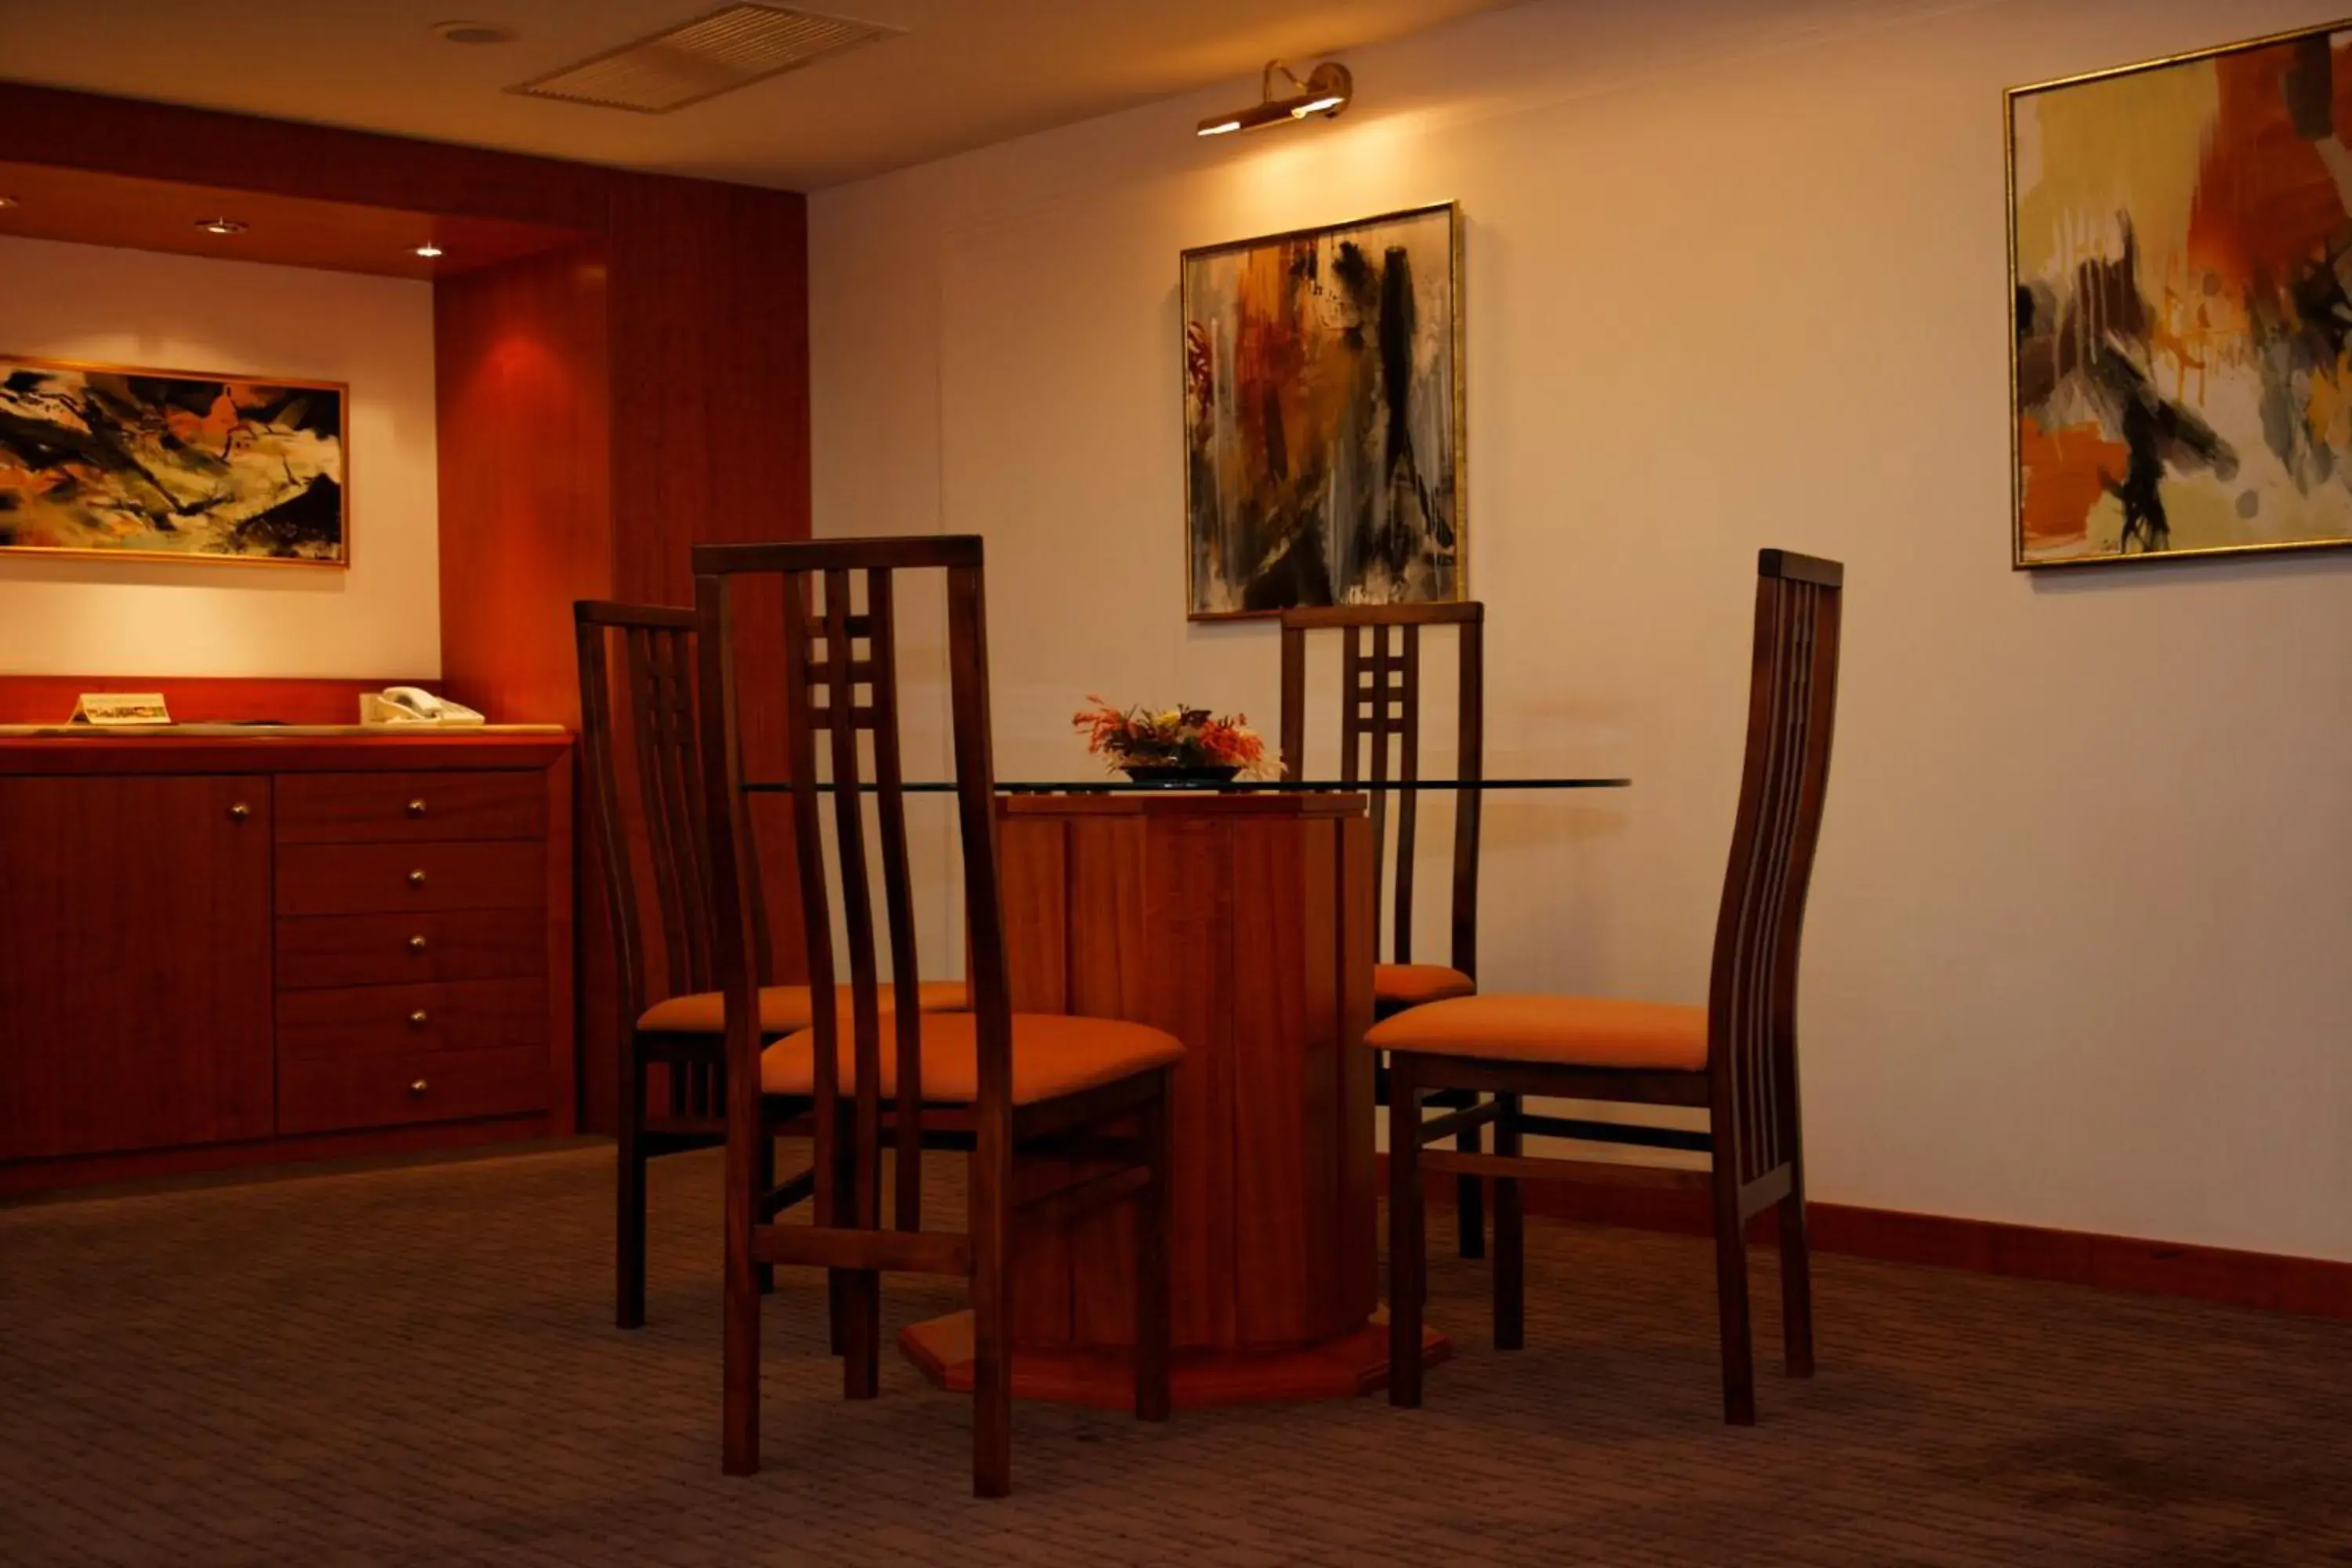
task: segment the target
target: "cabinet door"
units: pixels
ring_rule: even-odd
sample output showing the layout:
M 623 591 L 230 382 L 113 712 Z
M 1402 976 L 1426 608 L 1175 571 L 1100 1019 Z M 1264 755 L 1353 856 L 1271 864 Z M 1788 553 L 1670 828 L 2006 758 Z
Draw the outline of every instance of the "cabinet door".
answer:
M 270 938 L 270 785 L 267 776 L 0 777 L 0 1161 L 266 1138 L 273 1129 Z

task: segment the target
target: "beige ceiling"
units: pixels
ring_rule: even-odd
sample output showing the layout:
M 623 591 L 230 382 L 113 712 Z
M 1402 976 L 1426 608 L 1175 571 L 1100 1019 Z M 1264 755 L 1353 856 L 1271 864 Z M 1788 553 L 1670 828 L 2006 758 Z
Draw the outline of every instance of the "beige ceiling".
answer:
M 839 183 L 1228 80 L 1252 79 L 1267 58 L 1305 59 L 1409 33 L 1515 0 L 809 0 L 802 8 L 903 27 L 907 33 L 670 114 L 654 116 L 517 97 L 503 88 L 718 8 L 722 0 L 296 0 L 295 4 L 205 5 L 181 0 L 0 0 L 0 75 L 16 80 L 374 130 L 606 163 L 804 190 Z M 506 25 L 520 35 L 512 44 L 465 47 L 440 41 L 431 26 L 456 18 Z

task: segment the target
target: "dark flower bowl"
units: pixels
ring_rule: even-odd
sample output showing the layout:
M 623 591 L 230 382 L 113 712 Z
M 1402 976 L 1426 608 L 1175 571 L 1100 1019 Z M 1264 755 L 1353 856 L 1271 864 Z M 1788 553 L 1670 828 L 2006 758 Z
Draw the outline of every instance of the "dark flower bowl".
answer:
M 1231 783 L 1240 772 L 1239 766 L 1232 764 L 1136 764 L 1124 766 L 1123 770 L 1133 782 L 1153 784 L 1171 784 Z

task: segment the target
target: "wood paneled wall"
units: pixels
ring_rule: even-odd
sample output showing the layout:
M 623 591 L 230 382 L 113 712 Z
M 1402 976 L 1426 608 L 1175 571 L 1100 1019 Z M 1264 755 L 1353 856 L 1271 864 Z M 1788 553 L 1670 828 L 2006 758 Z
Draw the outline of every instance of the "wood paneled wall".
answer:
M 458 145 L 16 83 L 0 83 L 0 160 L 425 213 L 478 216 L 597 233 L 606 228 L 610 172 L 592 166 Z
M 575 600 L 613 592 L 615 519 L 610 504 L 612 471 L 606 265 L 601 241 L 445 279 L 434 289 L 443 679 L 451 695 L 485 713 L 578 723 L 570 605 Z

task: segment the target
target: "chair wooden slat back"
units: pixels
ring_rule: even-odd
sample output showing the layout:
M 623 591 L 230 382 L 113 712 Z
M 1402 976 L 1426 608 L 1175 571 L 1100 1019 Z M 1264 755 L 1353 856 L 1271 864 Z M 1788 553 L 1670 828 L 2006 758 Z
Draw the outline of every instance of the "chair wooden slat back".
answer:
M 1457 778 L 1475 781 L 1483 775 L 1483 605 L 1466 602 L 1436 605 L 1306 607 L 1283 612 L 1281 756 L 1286 777 L 1305 777 L 1307 634 L 1322 628 L 1343 631 L 1339 779 L 1345 783 L 1418 780 L 1420 773 L 1421 713 L 1421 631 L 1425 626 L 1454 626 L 1458 634 Z M 1478 847 L 1482 795 L 1475 789 L 1456 792 L 1452 898 L 1451 964 L 1467 974 L 1475 974 Z M 1400 965 L 1413 962 L 1412 921 L 1419 792 L 1394 791 L 1396 851 L 1391 959 Z M 1375 929 L 1379 927 L 1391 806 L 1390 791 L 1373 791 L 1370 810 L 1374 850 Z
M 1759 555 L 1748 727 L 1738 807 L 1717 931 L 1709 999 L 1709 1068 L 1717 1126 L 1732 1129 L 1735 1152 L 1717 1147 L 1716 1159 L 1734 1158 L 1739 1184 L 1758 1182 L 1794 1158 L 1798 1135 L 1794 1020 L 1803 913 L 1822 813 L 1832 745 L 1839 662 L 1843 567 L 1837 563 L 1768 549 Z
M 582 698 L 582 751 L 584 791 L 604 868 L 607 912 L 616 948 L 616 1022 L 623 1039 L 649 1005 L 667 997 L 718 988 L 715 907 L 708 874 L 706 805 L 698 733 L 695 612 L 687 608 L 583 600 L 573 606 Z M 671 1109 L 679 1113 L 714 1111 L 715 1085 L 694 1068 L 682 1067 L 671 1074 Z M 772 963 L 763 899 L 752 889 L 751 914 L 760 982 L 769 984 Z M 652 883 L 652 923 L 658 924 L 658 956 L 650 942 L 638 871 L 641 853 Z
M 974 1124 L 1010 1123 L 1010 1000 L 999 908 L 980 541 L 950 537 L 697 546 L 693 558 L 701 629 L 707 786 L 719 910 L 719 968 L 728 1000 L 730 1060 L 757 1079 L 758 1036 L 736 1025 L 753 1004 L 742 947 L 751 933 L 742 891 L 756 882 L 757 868 L 742 852 L 747 798 L 738 739 L 733 594 L 737 578 L 780 579 L 783 605 L 784 676 L 793 813 L 814 1013 L 814 1118 L 818 1224 L 878 1228 L 882 1140 L 881 1068 L 887 1026 L 895 1058 L 895 1229 L 919 1230 L 921 1116 L 920 977 L 901 773 L 894 578 L 899 571 L 939 568 L 948 573 L 952 721 L 969 922 L 971 1005 L 978 1016 L 980 1095 Z M 855 1089 L 842 1093 L 836 941 L 847 960 L 847 1034 Z M 892 1006 L 884 1009 L 877 907 L 889 962 Z M 869 826 L 880 847 L 880 898 L 866 844 Z

